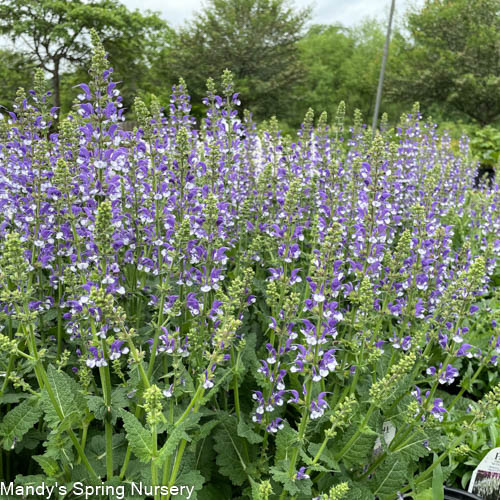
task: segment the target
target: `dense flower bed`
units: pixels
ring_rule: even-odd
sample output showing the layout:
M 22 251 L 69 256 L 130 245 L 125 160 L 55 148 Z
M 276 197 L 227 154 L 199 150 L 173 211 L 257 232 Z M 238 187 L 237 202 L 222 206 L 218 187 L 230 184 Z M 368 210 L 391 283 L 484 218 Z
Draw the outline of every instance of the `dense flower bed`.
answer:
M 190 485 L 190 498 L 386 499 L 427 490 L 466 473 L 467 442 L 493 424 L 500 393 L 496 372 L 500 341 L 498 312 L 500 205 L 498 184 L 473 189 L 476 166 L 471 162 L 466 138 L 453 153 L 448 136 L 437 136 L 434 125 L 423 122 L 416 106 L 395 131 L 382 130 L 372 139 L 357 116 L 353 128 L 345 130 L 342 104 L 331 127 L 323 114 L 315 125 L 309 112 L 296 138 L 281 137 L 274 120 L 259 131 L 248 113 L 238 116 L 239 100 L 226 71 L 220 97 L 212 81 L 207 82 L 206 117 L 196 130 L 184 82 L 174 87 L 170 107 L 165 115 L 157 101 L 135 103 L 139 127 L 132 132 L 123 131 L 121 96 L 97 39 L 89 84 L 80 84 L 73 114 L 60 121 L 57 132 L 52 132 L 57 110 L 51 108 L 41 75 L 28 95 L 22 91 L 0 130 L 0 335 L 2 469 L 5 479 L 23 485 L 44 483 L 71 488 L 76 483 L 114 487 L 132 482 L 155 486 Z M 175 490 L 158 489 L 155 498 L 175 496 Z

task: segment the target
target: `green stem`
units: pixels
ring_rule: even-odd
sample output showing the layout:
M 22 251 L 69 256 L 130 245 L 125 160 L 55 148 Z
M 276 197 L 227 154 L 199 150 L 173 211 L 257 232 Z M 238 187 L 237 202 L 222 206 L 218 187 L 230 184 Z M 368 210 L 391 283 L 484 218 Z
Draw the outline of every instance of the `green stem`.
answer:
M 163 318 L 164 297 L 164 293 L 162 291 L 160 298 L 159 304 L 158 319 L 156 330 L 154 337 L 153 342 L 150 359 L 147 372 L 147 379 L 150 380 L 154 369 L 154 365 L 156 357 L 159 339 L 160 334 L 162 330 L 161 329 Z
M 167 496 L 167 500 L 169 500 L 170 496 L 170 489 L 175 483 L 185 448 L 187 444 L 186 439 L 183 439 L 180 444 L 173 467 L 168 484 L 169 493 Z M 195 413 L 199 408 L 204 391 L 204 387 L 200 384 L 193 398 L 183 414 L 177 421 L 174 426 L 176 427 L 186 418 L 192 407 Z
M 152 484 L 155 488 L 158 484 L 158 468 L 155 462 L 155 460 L 157 453 L 157 436 L 156 423 L 152 427 L 152 440 L 153 460 L 151 460 L 151 464 Z M 155 489 L 154 499 L 159 500 L 159 494 L 157 494 Z
M 84 466 L 87 470 L 94 481 L 100 481 L 96 473 L 93 468 L 88 461 L 84 451 L 72 429 L 68 428 L 66 431 L 68 434 Z M 61 422 L 64 420 L 64 415 L 60 407 L 56 397 L 49 382 L 44 368 L 41 362 L 39 360 L 37 364 L 40 368 L 40 373 L 45 383 L 45 388 L 52 404 Z

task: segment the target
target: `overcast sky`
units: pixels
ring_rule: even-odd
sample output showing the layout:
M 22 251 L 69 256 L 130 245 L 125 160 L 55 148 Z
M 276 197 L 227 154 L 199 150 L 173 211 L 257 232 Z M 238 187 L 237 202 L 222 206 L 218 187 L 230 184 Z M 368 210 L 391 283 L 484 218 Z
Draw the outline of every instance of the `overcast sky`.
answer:
M 340 23 L 346 26 L 353 26 L 367 17 L 383 20 L 387 19 L 391 0 L 290 0 L 291 4 L 301 8 L 312 5 L 313 11 L 312 23 L 327 24 Z M 151 10 L 160 12 L 163 18 L 169 22 L 172 26 L 176 27 L 191 19 L 194 13 L 202 7 L 206 2 L 198 0 L 119 0 L 130 9 Z M 396 15 L 402 15 L 410 5 L 422 6 L 425 0 L 396 0 Z

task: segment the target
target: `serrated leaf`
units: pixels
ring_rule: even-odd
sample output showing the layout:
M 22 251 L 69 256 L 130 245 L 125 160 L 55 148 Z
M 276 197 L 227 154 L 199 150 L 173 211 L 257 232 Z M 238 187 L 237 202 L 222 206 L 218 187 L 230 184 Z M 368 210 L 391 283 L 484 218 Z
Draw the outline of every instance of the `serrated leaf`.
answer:
M 104 420 L 106 413 L 106 406 L 103 397 L 99 396 L 90 395 L 86 397 L 88 407 L 96 419 L 100 420 Z
M 362 433 L 346 452 L 342 459 L 346 466 L 353 466 L 366 463 L 372 452 L 376 439 L 376 435 Z M 352 435 L 356 430 L 355 426 L 352 431 L 348 433 L 348 436 Z
M 106 448 L 105 441 L 102 436 L 102 432 L 98 432 L 98 434 L 93 436 L 87 440 L 88 444 L 85 450 L 88 459 L 97 474 L 104 476 L 106 473 Z M 126 449 L 126 441 L 124 432 L 119 434 L 113 434 L 112 438 L 113 460 L 113 467 L 115 470 L 123 465 Z
M 57 461 L 63 461 L 71 464 L 74 460 L 73 446 L 69 437 L 66 433 L 61 433 L 53 432 L 48 435 L 47 439 L 44 443 L 44 447 L 46 448 L 45 456 L 54 458 Z
M 216 462 L 219 468 L 219 472 L 230 479 L 232 483 L 239 486 L 243 484 L 247 478 L 246 467 L 242 457 L 243 447 L 241 443 L 241 439 L 237 435 L 237 424 L 236 419 L 228 416 L 221 417 L 221 424 L 214 435 L 215 444 L 214 449 L 217 455 Z
M 36 456 L 31 456 L 41 467 L 45 474 L 49 477 L 54 477 L 58 475 L 60 471 L 56 460 L 50 457 L 43 455 Z
M 183 422 L 170 430 L 168 434 L 168 437 L 165 443 L 159 451 L 158 456 L 154 459 L 154 463 L 158 466 L 162 466 L 165 462 L 167 458 L 175 453 L 177 447 L 181 440 L 191 441 L 190 436 L 186 433 L 187 429 L 196 425 L 201 416 L 202 415 L 190 413 Z
M 129 405 L 129 401 L 126 395 L 126 389 L 122 387 L 119 387 L 112 392 L 111 397 L 111 421 L 113 425 L 115 424 L 117 419 L 120 415 L 119 410 L 128 406 Z M 103 397 L 91 395 L 86 397 L 87 402 L 89 409 L 98 420 L 105 420 L 108 411 Z
M 279 431 L 276 436 L 276 445 L 275 464 L 278 464 L 281 460 L 287 460 L 290 456 L 292 450 L 296 448 L 297 442 L 298 432 L 293 429 L 287 424 L 285 424 L 284 428 Z
M 76 421 L 81 419 L 81 415 L 76 411 L 72 411 L 72 412 L 64 417 L 60 422 L 57 428 L 57 432 L 62 432 L 67 430 L 71 428 Z
M 395 449 L 393 453 L 398 453 L 409 462 L 418 462 L 422 458 L 426 456 L 430 453 L 430 450 L 424 446 L 424 442 L 429 440 L 428 436 L 422 431 L 418 430 L 412 437 L 411 441 Z
M 0 404 L 12 404 L 17 403 L 22 400 L 27 398 L 28 396 L 27 394 L 21 393 L 7 393 L 2 395 L 0 399 Z
M 327 446 L 322 452 L 321 456 L 320 456 L 319 460 L 322 461 L 332 469 L 336 471 L 340 470 L 339 465 L 334 459 L 333 453 L 331 451 Z M 317 443 L 311 443 L 308 448 L 309 452 L 314 458 L 319 451 L 321 444 Z
M 16 406 L 5 415 L 0 425 L 0 436 L 2 436 L 2 445 L 6 450 L 10 450 L 15 440 L 21 440 L 24 435 L 32 428 L 39 419 L 42 413 L 37 397 L 33 397 L 25 400 Z
M 256 444 L 262 442 L 264 438 L 259 434 L 255 432 L 249 424 L 242 419 L 240 419 L 238 423 L 237 430 L 239 436 L 247 439 L 248 443 Z
M 75 411 L 80 415 L 87 413 L 87 403 L 76 381 L 62 371 L 57 371 L 51 364 L 47 371 L 47 378 L 55 398 L 57 404 L 62 414 L 63 419 Z M 53 429 L 59 426 L 60 418 L 49 397 L 46 388 L 42 392 L 41 400 L 45 412 L 47 424 Z
M 190 500 L 197 500 L 197 492 L 203 489 L 205 479 L 198 470 L 192 470 L 190 471 L 181 473 L 177 479 L 176 484 L 192 487 L 195 486 L 190 497 Z M 179 498 L 187 498 L 187 496 L 181 497 Z
M 296 484 L 296 481 L 293 481 L 289 476 L 288 472 L 281 469 L 278 467 L 274 466 L 269 469 L 274 480 L 278 482 L 283 485 L 284 489 L 292 496 L 298 493 L 299 489 Z
M 200 425 L 196 430 L 196 431 L 192 437 L 192 443 L 196 443 L 202 440 L 207 438 L 211 433 L 211 431 L 220 423 L 217 419 L 212 419 Z
M 252 500 L 263 500 L 260 491 L 260 483 L 255 482 L 252 478 L 249 478 L 251 486 L 252 497 Z
M 37 486 L 45 482 L 45 484 L 52 485 L 56 483 L 56 480 L 52 478 L 48 478 L 45 476 L 40 474 L 34 475 L 24 475 L 18 474 L 15 478 L 14 484 L 19 485 L 33 485 Z
M 351 483 L 349 485 L 349 489 L 346 495 L 341 500 L 374 500 L 376 498 L 369 488 Z
M 255 367 L 259 365 L 259 363 L 256 352 L 257 335 L 255 331 L 249 331 L 245 336 L 245 340 L 246 344 L 241 354 L 241 358 L 243 366 L 242 373 L 243 376 L 250 367 Z
M 288 471 L 278 466 L 274 466 L 269 469 L 274 480 L 281 483 L 286 491 L 292 496 L 296 496 L 301 499 L 311 498 L 311 494 L 312 480 L 303 478 L 299 480 L 290 478 Z M 281 465 L 282 467 L 289 462 L 283 462 Z
M 141 462 L 146 463 L 152 460 L 153 456 L 152 439 L 151 432 L 146 429 L 133 414 L 130 413 L 122 409 L 120 411 L 120 415 L 123 421 L 126 432 L 126 437 L 134 454 Z
M 374 494 L 382 499 L 386 496 L 393 495 L 396 491 L 400 490 L 402 486 L 408 479 L 408 462 L 397 455 L 389 455 L 379 468 L 376 471 L 373 480 L 372 490 Z

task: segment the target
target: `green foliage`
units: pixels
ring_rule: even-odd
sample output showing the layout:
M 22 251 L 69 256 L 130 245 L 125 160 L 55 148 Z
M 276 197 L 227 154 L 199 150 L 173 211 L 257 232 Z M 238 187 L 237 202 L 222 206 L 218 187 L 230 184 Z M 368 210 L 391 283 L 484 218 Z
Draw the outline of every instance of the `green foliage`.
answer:
M 408 462 L 401 457 L 394 455 L 390 455 L 377 470 L 372 481 L 373 483 L 371 487 L 374 494 L 382 499 L 389 497 L 390 499 L 395 491 L 399 489 L 401 484 L 403 484 L 408 476 Z
M 31 57 L 17 51 L 12 51 L 4 49 L 0 51 L 0 105 L 9 108 L 16 97 L 16 92 L 19 87 L 29 87 L 32 83 L 33 78 L 32 74 L 34 66 L 34 62 Z
M 152 439 L 151 432 L 144 427 L 134 415 L 122 409 L 120 411 L 120 415 L 123 421 L 126 432 L 126 437 L 133 452 L 140 461 L 144 463 L 149 463 L 154 457 L 154 452 L 152 446 Z
M 426 3 L 421 10 L 411 13 L 408 18 L 408 28 L 412 39 L 404 42 L 397 56 L 393 61 L 389 77 L 392 96 L 407 102 L 418 100 L 425 105 L 442 102 L 450 109 L 456 111 L 482 125 L 492 123 L 500 117 L 500 69 L 498 54 L 500 39 L 500 0 L 478 0 L 474 2 L 467 0 L 439 0 Z
M 438 464 L 433 473 L 432 480 L 432 486 L 433 500 L 444 500 L 444 484 L 443 471 L 441 465 L 442 464 Z M 434 455 L 434 459 L 436 460 L 438 456 Z
M 494 167 L 498 165 L 500 157 L 500 129 L 492 126 L 488 126 L 475 130 L 471 138 L 471 144 L 472 150 L 478 157 L 482 165 Z
M 45 413 L 45 420 L 52 429 L 56 429 L 60 425 L 69 428 L 74 424 L 81 421 L 82 417 L 87 411 L 87 406 L 86 401 L 76 381 L 64 372 L 56 370 L 53 366 L 49 366 L 47 372 L 47 378 L 51 389 L 54 394 L 56 403 L 64 420 L 60 419 L 59 413 L 45 388 L 42 392 L 41 403 Z
M 278 434 L 276 438 L 276 444 L 275 463 L 277 464 L 282 461 L 286 461 L 290 459 L 291 452 L 297 447 L 297 441 L 298 433 L 287 424 Z
M 100 420 L 110 417 L 113 424 L 113 426 L 120 415 L 119 410 L 127 407 L 129 403 L 126 397 L 126 389 L 118 387 L 112 393 L 111 398 L 110 415 L 108 415 L 108 410 L 103 397 L 99 396 L 87 396 L 87 404 L 94 417 Z
M 331 120 L 335 115 L 338 103 L 344 100 L 350 116 L 355 109 L 360 109 L 364 116 L 370 116 L 373 112 L 374 98 L 378 80 L 385 37 L 383 26 L 373 21 L 366 21 L 362 24 L 351 29 L 340 26 L 319 25 L 313 26 L 299 43 L 300 57 L 306 69 L 304 80 L 298 88 L 299 99 L 296 108 L 296 119 L 301 119 L 309 106 L 318 112 L 326 111 Z M 382 111 L 388 111 L 393 116 L 399 116 L 403 109 L 399 106 L 385 102 Z
M 215 442 L 214 449 L 216 453 L 216 462 L 218 466 L 220 474 L 228 477 L 234 485 L 242 485 L 247 478 L 246 465 L 243 459 L 243 446 L 242 441 L 237 434 L 237 422 L 235 418 L 223 417 L 214 436 Z
M 251 425 L 244 421 L 242 418 L 238 423 L 237 427 L 237 431 L 239 436 L 246 439 L 249 443 L 256 444 L 262 442 L 264 438 L 259 434 L 254 431 Z
M 190 428 L 195 426 L 200 418 L 200 414 L 190 414 L 184 421 L 172 428 L 168 435 L 166 442 L 159 451 L 157 457 L 155 460 L 156 465 L 160 466 L 164 464 L 165 460 L 173 454 L 181 441 L 182 440 L 190 441 L 191 439 L 186 432 Z
M 20 442 L 25 434 L 33 427 L 40 417 L 42 413 L 37 396 L 26 399 L 17 405 L 4 416 L 0 425 L 0 436 L 2 440 L 2 445 L 4 449 L 9 450 L 16 442 Z
M 0 4 L 0 33 L 7 35 L 15 44 L 21 38 L 27 40 L 26 48 L 22 55 L 33 60 L 51 76 L 53 85 L 55 106 L 61 106 L 61 77 L 64 71 L 85 67 L 89 61 L 89 34 L 91 27 L 100 35 L 104 46 L 109 54 L 109 58 L 118 73 L 129 78 L 133 82 L 140 78 L 148 64 L 148 57 L 156 53 L 158 44 L 164 42 L 164 36 L 168 36 L 169 30 L 165 22 L 156 15 L 150 13 L 143 15 L 137 11 L 131 12 L 118 0 L 95 0 L 91 2 L 80 0 L 3 0 Z M 133 86 L 129 91 L 135 93 L 138 89 Z
M 169 71 L 185 79 L 195 102 L 205 95 L 205 83 L 208 77 L 221 74 L 227 67 L 235 76 L 235 86 L 241 93 L 242 105 L 250 110 L 259 119 L 275 114 L 283 117 L 288 113 L 290 92 L 301 78 L 304 70 L 298 58 L 298 49 L 296 42 L 300 39 L 304 25 L 309 17 L 309 10 L 295 11 L 283 0 L 210 0 L 189 25 L 180 29 L 172 44 L 169 65 Z

